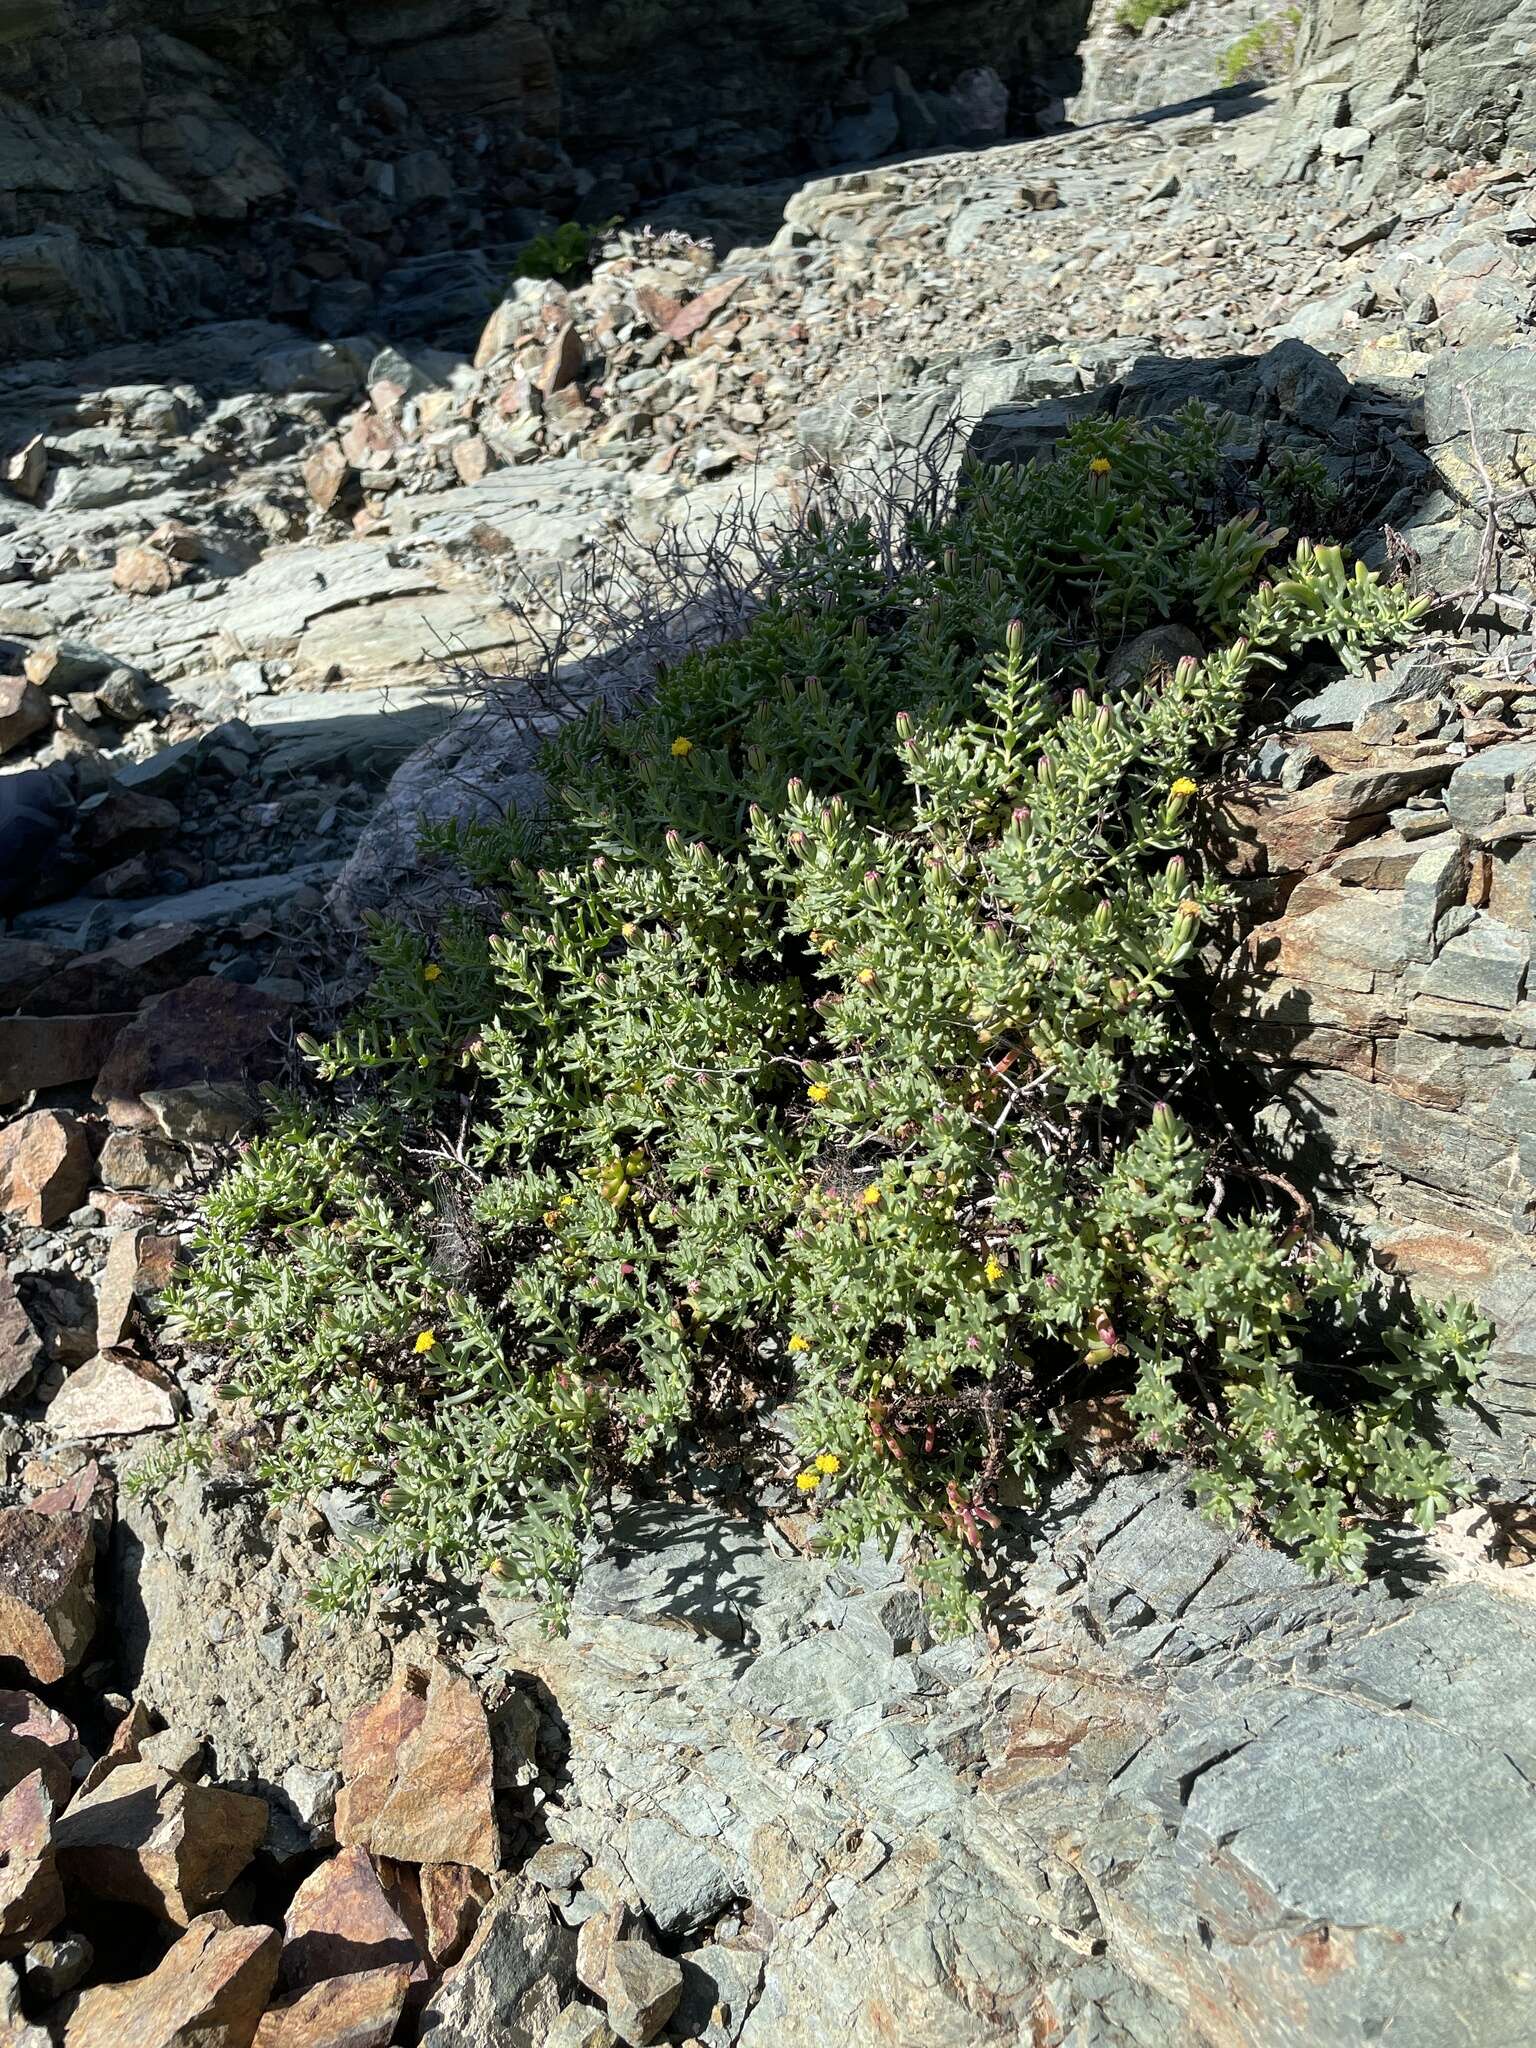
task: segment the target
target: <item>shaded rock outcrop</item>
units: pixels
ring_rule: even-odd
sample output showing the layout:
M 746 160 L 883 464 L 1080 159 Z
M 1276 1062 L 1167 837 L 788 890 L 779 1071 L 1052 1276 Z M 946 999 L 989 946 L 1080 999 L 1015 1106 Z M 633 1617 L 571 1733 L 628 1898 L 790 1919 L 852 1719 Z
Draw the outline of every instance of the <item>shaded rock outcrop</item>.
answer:
M 436 337 L 455 310 L 472 321 L 488 305 L 484 278 L 448 253 L 502 239 L 510 249 L 558 218 L 601 219 L 640 200 L 709 180 L 764 175 L 1002 133 L 1011 87 L 1021 114 L 1039 94 L 1029 80 L 1075 48 L 1085 0 L 964 0 L 846 0 L 725 8 L 695 0 L 655 8 L 612 3 L 575 14 L 547 0 L 399 0 L 363 7 L 172 0 L 6 0 L 0 29 L 0 355 L 41 354 L 235 309 L 298 315 L 337 335 L 365 329 L 378 308 L 429 302 Z

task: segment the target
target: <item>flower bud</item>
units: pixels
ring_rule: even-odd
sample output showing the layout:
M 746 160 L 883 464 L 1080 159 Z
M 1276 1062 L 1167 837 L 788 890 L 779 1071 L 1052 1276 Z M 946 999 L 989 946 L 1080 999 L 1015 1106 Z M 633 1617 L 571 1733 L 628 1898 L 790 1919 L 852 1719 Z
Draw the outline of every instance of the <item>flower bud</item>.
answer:
M 1022 619 L 1016 616 L 1008 624 L 1006 638 L 1008 653 L 1016 658 L 1022 653 L 1025 637 L 1025 627 Z

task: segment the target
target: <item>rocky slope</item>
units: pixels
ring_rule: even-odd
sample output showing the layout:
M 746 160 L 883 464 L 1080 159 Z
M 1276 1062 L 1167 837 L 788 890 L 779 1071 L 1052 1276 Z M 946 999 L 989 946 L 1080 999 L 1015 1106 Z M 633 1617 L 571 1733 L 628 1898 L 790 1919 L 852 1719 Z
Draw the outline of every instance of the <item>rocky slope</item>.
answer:
M 660 234 L 619 236 L 580 289 L 521 288 L 455 348 L 415 341 L 444 273 L 421 268 L 411 318 L 322 341 L 289 321 L 250 318 L 19 367 L 1 385 L 0 790 L 12 900 L 0 947 L 0 1336 L 5 1504 L 0 1511 L 0 2042 L 322 2048 L 423 2038 L 449 2048 L 848 2044 L 1503 2048 L 1529 2040 L 1533 1479 L 1531 828 L 1536 757 L 1527 482 L 1536 183 L 1523 156 L 1463 161 L 1430 125 L 1432 45 L 1404 85 L 1419 140 L 1386 172 L 1367 72 L 1171 113 L 870 168 L 794 190 L 772 242 L 715 253 Z M 934 1645 L 896 1563 L 817 1564 L 797 1516 L 626 1508 L 593 1535 L 566 1641 L 481 1587 L 385 1599 L 364 1627 L 306 1604 L 313 1560 L 362 1524 L 364 1490 L 273 1507 L 251 1476 L 239 1416 L 154 1310 L 187 1235 L 199 1178 L 248 1123 L 250 1090 L 333 983 L 360 905 L 419 890 L 415 818 L 531 794 L 523 668 L 538 668 L 551 590 L 622 525 L 678 563 L 740 502 L 791 507 L 813 460 L 886 466 L 951 423 L 989 459 L 1028 459 L 1086 409 L 1155 416 L 1194 396 L 1224 408 L 1231 447 L 1287 450 L 1299 495 L 1275 517 L 1327 520 L 1442 599 L 1420 647 L 1278 712 L 1222 803 L 1249 934 L 1219 994 L 1230 1043 L 1266 1082 L 1276 1167 L 1353 1219 L 1398 1269 L 1479 1292 L 1500 1318 L 1495 1370 L 1455 1442 L 1474 1501 L 1431 1539 L 1394 1538 L 1368 1588 L 1312 1587 L 1283 1555 L 1196 1519 L 1175 1475 L 1138 1472 L 1091 1430 L 1044 1511 L 1009 1528 L 1018 1597 L 993 1638 Z M 557 662 L 576 694 L 609 686 L 617 664 L 593 620 Z M 502 698 L 459 717 L 443 649 L 510 674 Z M 181 1417 L 214 1429 L 213 1465 L 177 1471 L 162 1449 Z M 715 196 L 746 219 L 761 195 Z

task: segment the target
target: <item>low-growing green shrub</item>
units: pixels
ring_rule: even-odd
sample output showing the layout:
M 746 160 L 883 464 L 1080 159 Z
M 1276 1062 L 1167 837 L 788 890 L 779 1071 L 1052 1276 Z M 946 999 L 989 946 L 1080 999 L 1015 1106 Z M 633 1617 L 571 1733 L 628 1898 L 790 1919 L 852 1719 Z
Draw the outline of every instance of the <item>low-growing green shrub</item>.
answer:
M 1190 0 L 1121 0 L 1114 19 L 1119 26 L 1139 35 L 1153 19 L 1168 17 L 1185 10 Z
M 553 232 L 537 236 L 524 245 L 515 262 L 513 276 L 542 280 L 562 280 L 587 267 L 594 249 L 618 222 L 617 217 L 602 223 L 586 225 L 572 221 L 561 223 Z
M 359 1016 L 329 1045 L 309 1044 L 319 1092 L 287 1102 L 212 1199 L 181 1309 L 191 1335 L 228 1353 L 232 1387 L 272 1429 L 264 1471 L 281 1495 L 344 1484 L 377 1496 L 378 1532 L 339 1560 L 330 1597 L 417 1569 L 498 1574 L 561 1603 L 593 1499 L 616 1480 L 688 1488 L 708 1466 L 737 1463 L 770 1499 L 802 1500 L 833 1547 L 915 1536 L 919 1570 L 943 1620 L 969 1614 L 998 1505 L 1025 1501 L 1074 1405 L 1110 1419 L 1147 1454 L 1184 1460 L 1213 1514 L 1261 1518 L 1317 1570 L 1358 1571 L 1373 1514 L 1432 1521 L 1452 1494 L 1431 1413 L 1474 1376 L 1483 1326 L 1455 1302 L 1371 1334 L 1369 1275 L 1296 1216 L 1273 1213 L 1239 1132 L 1220 1130 L 1196 1006 L 1178 993 L 1227 911 L 1225 888 L 1201 860 L 1210 779 L 1240 727 L 1249 683 L 1317 652 L 1354 664 L 1411 636 L 1421 604 L 1325 546 L 1292 551 L 1235 501 L 1218 421 L 1192 408 L 1169 430 L 1096 420 L 1073 429 L 1049 465 L 968 474 L 952 512 L 891 542 L 866 519 L 810 523 L 742 636 L 676 661 L 641 708 L 573 720 L 549 747 L 550 816 L 435 835 L 501 905 L 494 928 L 465 912 L 430 931 L 375 930 L 376 979 Z M 1103 681 L 1105 655 L 1167 619 L 1193 626 L 1211 651 L 1121 690 Z
M 1256 24 L 1233 41 L 1222 54 L 1219 78 L 1224 86 L 1230 87 L 1249 82 L 1264 82 L 1285 77 L 1293 68 L 1302 15 L 1299 7 L 1291 7 L 1275 18 Z

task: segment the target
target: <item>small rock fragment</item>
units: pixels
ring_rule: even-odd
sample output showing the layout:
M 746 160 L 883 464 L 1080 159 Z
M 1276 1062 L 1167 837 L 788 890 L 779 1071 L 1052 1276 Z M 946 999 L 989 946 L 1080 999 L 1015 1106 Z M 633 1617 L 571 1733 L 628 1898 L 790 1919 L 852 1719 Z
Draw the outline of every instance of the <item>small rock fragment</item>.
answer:
M 74 1117 L 60 1111 L 38 1110 L 20 1117 L 0 1131 L 0 1210 L 19 1216 L 23 1222 L 47 1228 L 59 1223 L 81 1205 L 90 1182 L 92 1160 L 86 1128 Z
M 50 1838 L 53 1804 L 40 1770 L 22 1780 L 0 1800 L 0 1956 L 11 1957 L 23 1952 L 27 1945 L 48 1935 L 63 1917 L 65 1901 Z
M 55 1684 L 79 1664 L 94 1632 L 97 1614 L 92 1579 L 95 1549 L 91 1520 L 85 1515 L 41 1514 L 29 1509 L 0 1509 L 0 1655 L 16 1659 L 41 1684 Z
M 83 1982 L 94 1960 L 93 1946 L 82 1934 L 64 1932 L 30 1944 L 23 1958 L 23 1981 L 31 2002 L 39 2006 L 48 2005 L 65 1996 Z
M 110 1241 L 106 1260 L 96 1285 L 98 1343 L 104 1351 L 119 1345 L 131 1333 L 137 1304 L 166 1287 L 174 1271 L 180 1251 L 177 1239 L 145 1229 L 131 1229 L 116 1233 Z
M 115 588 L 128 595 L 147 596 L 164 595 L 176 586 L 186 573 L 185 566 L 170 559 L 156 550 L 142 545 L 132 545 L 117 550 L 111 579 Z
M 27 1385 L 43 1360 L 44 1347 L 17 1294 L 14 1281 L 8 1268 L 0 1265 L 0 1397 L 16 1393 Z
M 123 1763 L 91 1791 L 81 1793 L 55 1826 L 55 1845 L 65 1882 L 101 1898 L 141 1906 L 176 1925 L 185 1926 L 223 1896 L 257 1850 L 268 1828 L 265 1800 L 218 1786 L 193 1783 L 145 1762 Z
M 609 2022 L 619 2039 L 633 2048 L 647 2048 L 666 2024 L 678 2002 L 683 1980 L 681 1967 L 675 1960 L 662 1956 L 640 1940 L 628 1939 L 613 1943 L 599 1990 L 606 2004 Z
M 51 725 L 51 714 L 47 699 L 25 676 L 0 676 L 0 756 L 8 754 Z

